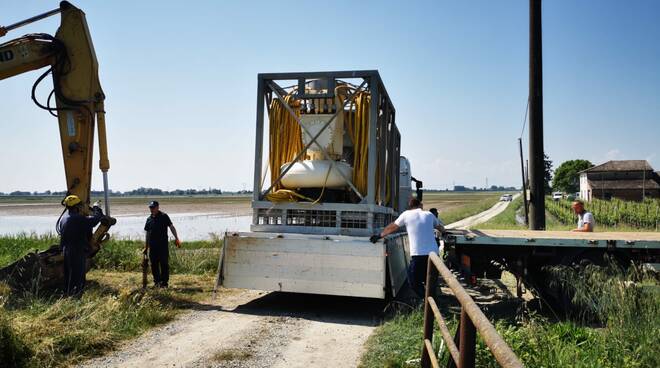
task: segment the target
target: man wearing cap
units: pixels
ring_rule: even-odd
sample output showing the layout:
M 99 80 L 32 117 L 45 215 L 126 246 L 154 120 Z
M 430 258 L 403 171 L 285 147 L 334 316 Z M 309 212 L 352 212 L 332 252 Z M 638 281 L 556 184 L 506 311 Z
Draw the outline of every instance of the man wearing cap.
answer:
M 180 247 L 180 241 L 178 237 L 177 232 L 168 215 L 159 210 L 159 203 L 156 201 L 150 201 L 149 206 L 151 214 L 147 219 L 145 225 L 146 237 L 144 253 L 148 252 L 155 286 L 160 287 L 167 288 L 169 280 L 169 263 L 168 234 L 167 229 L 170 229 L 175 238 L 175 243 L 178 248 Z
M 93 228 L 100 222 L 103 217 L 103 213 L 97 202 L 93 206 L 93 216 L 85 216 L 81 213 L 83 208 L 83 204 L 79 197 L 75 195 L 69 195 L 61 202 L 67 208 L 67 214 L 63 216 L 58 226 L 58 231 L 61 236 L 61 245 L 64 257 L 64 269 L 67 295 L 79 297 L 82 295 L 86 281 L 86 275 L 87 269 L 86 265 Z

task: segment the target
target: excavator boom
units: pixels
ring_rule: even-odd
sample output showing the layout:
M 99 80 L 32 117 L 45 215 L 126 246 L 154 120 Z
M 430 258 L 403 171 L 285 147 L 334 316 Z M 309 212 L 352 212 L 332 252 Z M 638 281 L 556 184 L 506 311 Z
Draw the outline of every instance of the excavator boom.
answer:
M 99 166 L 103 174 L 105 201 L 105 217 L 94 233 L 91 242 L 90 258 L 97 253 L 101 245 L 108 237 L 108 229 L 116 222 L 110 215 L 107 174 L 109 166 L 106 137 L 104 102 L 105 97 L 99 81 L 97 60 L 84 12 L 64 0 L 59 8 L 0 29 L 0 37 L 12 30 L 55 14 L 61 14 L 61 23 L 54 37 L 47 34 L 30 34 L 0 45 L 0 80 L 45 67 L 50 67 L 37 80 L 32 88 L 32 99 L 41 108 L 57 117 L 66 179 L 67 193 L 77 195 L 84 204 L 83 214 L 89 214 L 94 145 L 94 134 L 97 127 L 100 158 Z M 35 276 L 41 275 L 43 286 L 55 285 L 63 281 L 58 270 L 62 269 L 61 255 L 52 248 L 41 255 L 33 254 L 0 271 L 0 276 L 23 274 L 15 284 L 32 283 Z M 52 75 L 53 89 L 45 104 L 38 101 L 35 88 L 50 74 Z M 56 102 L 51 106 L 51 97 Z

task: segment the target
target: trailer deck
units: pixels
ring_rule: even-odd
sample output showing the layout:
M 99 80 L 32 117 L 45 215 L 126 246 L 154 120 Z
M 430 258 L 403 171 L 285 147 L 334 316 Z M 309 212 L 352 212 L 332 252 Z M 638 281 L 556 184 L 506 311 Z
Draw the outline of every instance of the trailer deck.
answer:
M 510 230 L 453 230 L 449 236 L 449 241 L 457 245 L 527 246 L 528 246 L 570 247 L 599 248 L 648 249 L 660 249 L 660 232 L 594 232 L 590 233 L 566 231 Z
M 550 266 L 564 266 L 594 264 L 603 265 L 613 262 L 622 267 L 627 267 L 631 264 L 660 264 L 660 232 L 597 232 L 589 233 L 565 231 L 501 230 L 450 230 L 445 236 L 445 250 L 450 264 L 459 269 L 474 285 L 477 277 L 500 278 L 503 270 L 513 273 L 517 278 L 545 294 L 545 298 L 552 298 L 553 292 L 550 287 L 551 283 L 546 269 Z M 518 289 L 520 295 L 520 281 Z

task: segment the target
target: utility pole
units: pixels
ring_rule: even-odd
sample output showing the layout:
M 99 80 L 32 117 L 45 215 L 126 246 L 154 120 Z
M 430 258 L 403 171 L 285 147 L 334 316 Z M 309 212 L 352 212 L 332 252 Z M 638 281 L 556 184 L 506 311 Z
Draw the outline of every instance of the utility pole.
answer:
M 545 208 L 544 177 L 545 172 L 543 140 L 543 95 L 542 72 L 542 0 L 530 0 L 529 73 L 529 96 L 530 100 L 529 119 L 529 161 L 530 195 L 529 230 L 545 230 Z

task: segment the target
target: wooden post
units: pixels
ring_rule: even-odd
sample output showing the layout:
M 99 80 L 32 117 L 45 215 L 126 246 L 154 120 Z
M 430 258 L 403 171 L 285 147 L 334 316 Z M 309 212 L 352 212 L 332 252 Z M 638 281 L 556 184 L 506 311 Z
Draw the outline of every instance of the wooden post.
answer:
M 476 328 L 464 308 L 461 308 L 460 325 L 459 352 L 460 359 L 459 360 L 458 368 L 475 368 L 476 336 Z
M 434 321 L 434 314 L 428 302 L 429 298 L 435 299 L 437 286 L 438 275 L 438 271 L 429 256 L 427 267 L 427 273 L 425 294 L 424 307 L 424 319 L 423 336 L 424 340 L 433 341 Z M 431 352 L 428 352 L 423 343 L 422 346 L 421 367 L 427 368 L 432 366 L 430 356 Z

